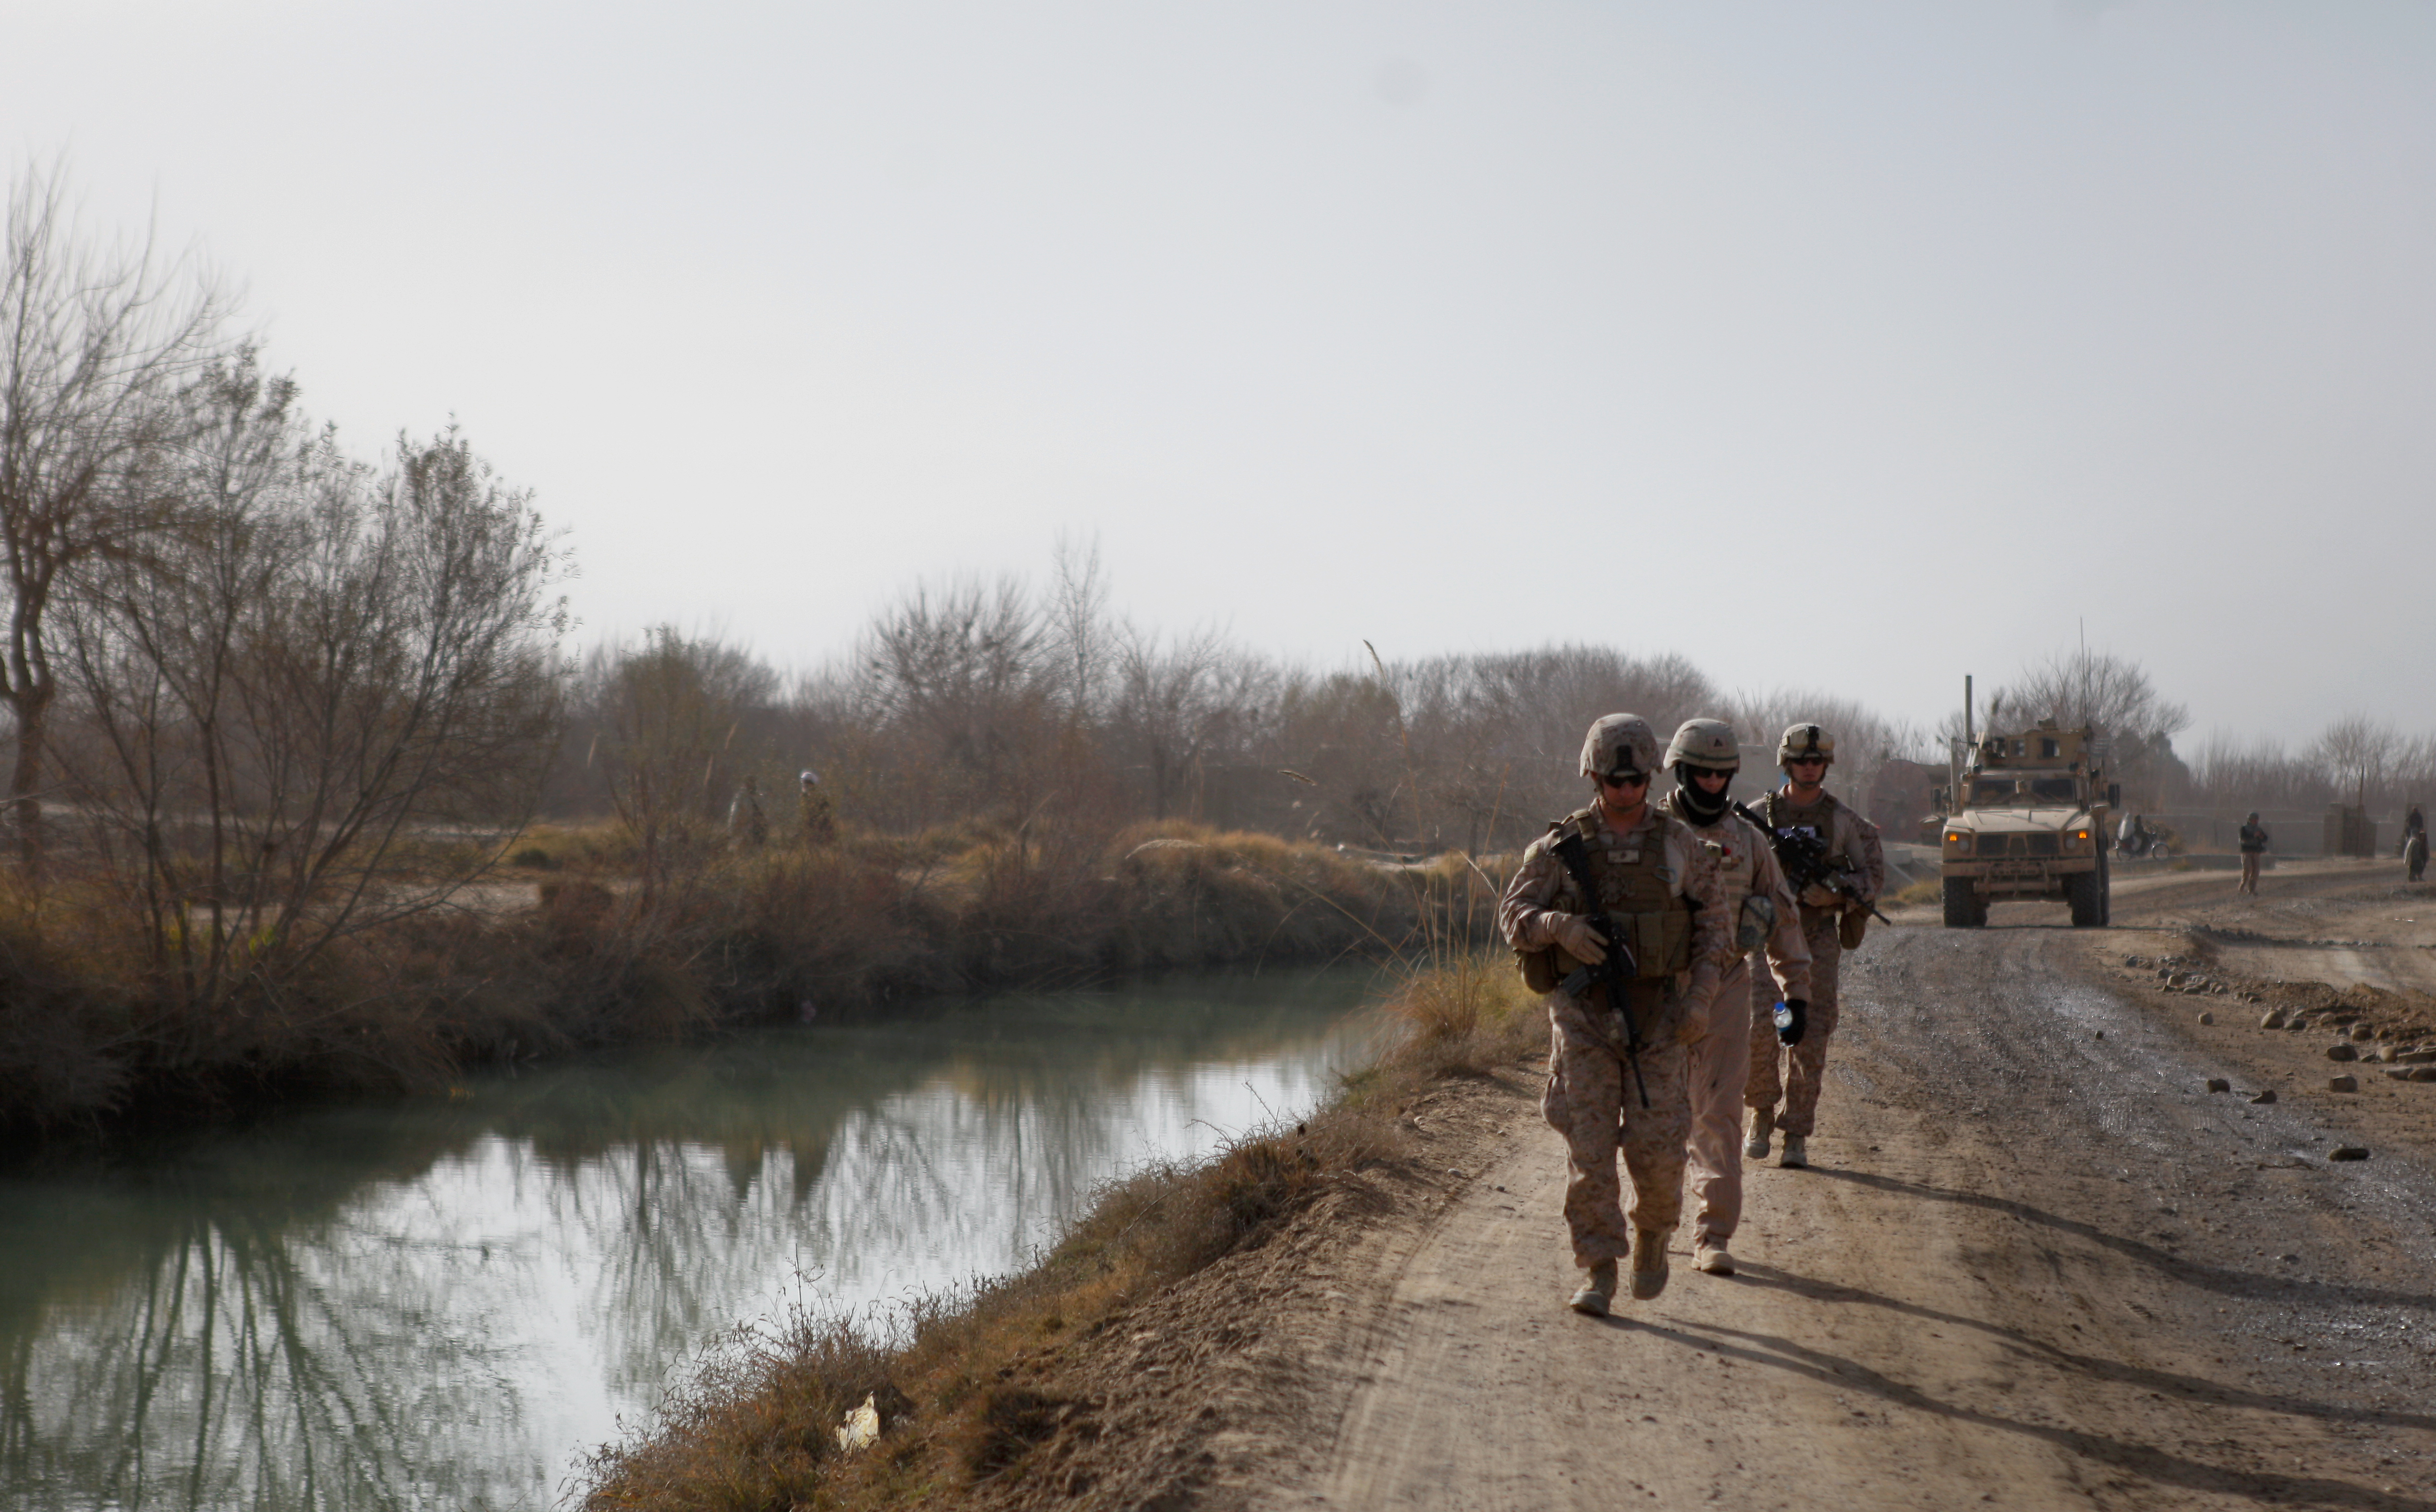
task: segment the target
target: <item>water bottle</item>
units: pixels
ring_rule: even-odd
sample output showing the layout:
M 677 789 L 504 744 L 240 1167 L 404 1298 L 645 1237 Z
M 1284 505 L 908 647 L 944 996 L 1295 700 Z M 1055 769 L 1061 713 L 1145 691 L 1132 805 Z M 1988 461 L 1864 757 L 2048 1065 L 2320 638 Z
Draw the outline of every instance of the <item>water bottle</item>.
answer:
M 1773 1023 L 1781 1035 L 1791 1028 L 1793 1021 L 1792 1011 L 1784 1000 L 1780 1000 L 1775 1003 L 1772 1012 Z

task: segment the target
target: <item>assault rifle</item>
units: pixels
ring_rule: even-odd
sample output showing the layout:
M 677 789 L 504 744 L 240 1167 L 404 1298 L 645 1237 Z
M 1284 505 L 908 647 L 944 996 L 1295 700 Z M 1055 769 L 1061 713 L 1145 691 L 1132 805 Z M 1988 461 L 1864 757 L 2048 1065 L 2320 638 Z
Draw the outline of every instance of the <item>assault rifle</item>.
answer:
M 1577 967 L 1558 984 L 1565 993 L 1577 996 L 1593 982 L 1606 987 L 1608 1003 L 1624 1028 L 1624 1056 L 1632 1070 L 1642 1108 L 1651 1107 L 1639 1057 L 1644 1045 L 1630 1008 L 1628 987 L 1638 965 L 1623 933 L 1601 905 L 1581 834 L 1569 824 L 1562 828 L 1552 848 L 1581 894 L 1585 910 L 1608 948 L 1600 964 Z
M 1769 839 L 1792 891 L 1798 895 L 1812 885 L 1821 886 L 1848 899 L 1861 900 L 1852 875 L 1854 869 L 1850 861 L 1829 856 L 1826 840 L 1817 834 L 1796 829 L 1781 829 L 1771 826 L 1764 816 L 1738 801 L 1731 807 Z M 1891 923 L 1872 900 L 1864 904 L 1869 913 L 1891 927 Z

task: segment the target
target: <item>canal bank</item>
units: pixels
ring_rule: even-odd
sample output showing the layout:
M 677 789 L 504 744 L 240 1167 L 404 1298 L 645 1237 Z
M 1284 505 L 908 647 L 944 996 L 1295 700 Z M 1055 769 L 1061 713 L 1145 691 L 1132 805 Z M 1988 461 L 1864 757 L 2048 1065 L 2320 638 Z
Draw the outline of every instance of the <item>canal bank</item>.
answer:
M 906 838 L 861 836 L 832 846 L 715 852 L 687 869 L 651 878 L 599 832 L 559 833 L 515 853 L 528 860 L 436 906 L 336 940 L 292 975 L 274 968 L 284 941 L 262 942 L 263 961 L 204 995 L 183 962 L 142 957 L 105 900 L 68 890 L 0 894 L 0 1141 L 223 1120 L 262 1106 L 409 1091 L 444 1093 L 472 1067 L 551 1059 L 592 1048 L 680 1039 L 736 1025 L 885 1017 L 944 993 L 1101 984 L 1153 971 L 1389 958 L 1421 941 L 1477 934 L 1488 917 L 1477 877 L 1459 857 L 1423 865 L 1376 866 L 1313 844 L 1173 823 L 1083 837 L 969 828 Z
M 1206 1159 L 1266 1122 L 1309 1111 L 1374 1053 L 1373 972 L 1346 967 L 1167 977 L 1113 991 L 918 1001 L 881 1021 L 785 1026 L 466 1078 L 458 1096 L 317 1110 L 19 1166 L 6 1176 L 0 1217 L 0 1340 L 13 1385 L 0 1399 L 0 1501 L 29 1507 L 280 1505 L 524 1507 L 555 1501 L 581 1451 L 642 1419 L 706 1346 L 740 1324 L 779 1330 L 795 1310 L 884 1327 L 893 1305 L 967 1293 L 975 1278 L 1014 1274 L 1085 1217 L 1111 1180 Z
M 1107 1188 L 1038 1264 L 1001 1282 L 902 1314 L 903 1329 L 887 1340 L 837 1316 L 795 1316 L 772 1336 L 714 1352 L 681 1381 L 654 1416 L 588 1463 L 577 1489 L 587 1512 L 650 1508 L 882 1508 L 921 1506 L 1149 1505 L 1194 1481 L 1214 1439 L 1296 1408 L 1289 1384 L 1295 1347 L 1274 1330 L 1285 1303 L 1302 1300 L 1343 1245 L 1369 1245 L 1401 1225 L 1374 1220 L 1431 1210 L 1465 1175 L 1436 1167 L 1449 1137 L 1482 1121 L 1510 1124 L 1520 1066 L 1542 1054 L 1545 1026 L 1505 952 L 1448 953 L 1395 976 L 1383 1000 L 1383 1050 L 1310 1113 L 1232 1138 L 1208 1161 L 1165 1163 Z M 857 1425 L 877 1436 L 857 1448 Z

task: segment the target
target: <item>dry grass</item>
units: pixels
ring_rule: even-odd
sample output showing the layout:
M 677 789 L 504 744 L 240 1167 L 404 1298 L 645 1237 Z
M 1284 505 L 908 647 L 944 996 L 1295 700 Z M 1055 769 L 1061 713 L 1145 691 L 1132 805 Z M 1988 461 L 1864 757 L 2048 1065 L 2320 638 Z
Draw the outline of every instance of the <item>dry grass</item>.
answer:
M 1929 878 L 1909 884 L 1896 891 L 1886 901 L 1898 905 L 1925 905 L 1942 903 L 1942 879 L 1938 878 Z
M 486 906 L 426 912 L 335 944 L 304 966 L 242 974 L 240 991 L 206 1009 L 183 1009 L 173 965 L 146 957 L 131 898 L 96 882 L 61 878 L 39 895 L 0 889 L 0 1126 L 42 1127 L 130 1117 L 186 1119 L 267 1097 L 442 1086 L 465 1063 L 689 1033 L 728 1020 L 871 1012 L 912 994 L 1098 981 L 1143 970 L 1244 963 L 1440 957 L 1485 920 L 1466 863 L 1384 868 L 1273 837 L 1169 825 L 1132 827 L 1111 836 L 974 828 L 743 851 L 705 844 L 693 864 L 646 892 L 632 876 L 633 845 L 611 826 L 537 828 L 505 848 L 516 865 L 495 877 L 535 884 L 535 907 L 499 908 L 513 887 L 488 883 Z
M 1040 1349 L 1098 1330 L 1157 1290 L 1262 1240 L 1331 1190 L 1396 1156 L 1395 1114 L 1432 1082 L 1515 1057 L 1545 1031 L 1504 952 L 1467 952 L 1410 970 L 1383 1006 L 1410 1030 L 1379 1064 L 1349 1079 L 1333 1101 L 1299 1122 L 1245 1135 L 1202 1166 L 1157 1166 L 1103 1189 L 1089 1211 L 1035 1269 L 962 1295 L 930 1298 L 895 1319 L 849 1319 L 800 1312 L 774 1336 L 733 1335 L 712 1350 L 633 1437 L 600 1449 L 579 1477 L 587 1512 L 647 1508 L 735 1512 L 798 1507 L 861 1512 L 940 1504 L 1005 1471 L 1062 1423 L 1070 1404 L 1006 1382 Z M 868 1395 L 879 1404 L 884 1433 L 875 1449 L 847 1456 L 837 1449 L 833 1430 Z
M 1427 1075 L 1483 1074 L 1493 1067 L 1511 1063 L 1545 1034 L 1539 999 L 1525 988 L 1509 951 L 1467 949 L 1450 952 L 1438 963 L 1408 973 L 1382 1005 L 1387 1016 L 1408 1031 L 1395 1053 Z

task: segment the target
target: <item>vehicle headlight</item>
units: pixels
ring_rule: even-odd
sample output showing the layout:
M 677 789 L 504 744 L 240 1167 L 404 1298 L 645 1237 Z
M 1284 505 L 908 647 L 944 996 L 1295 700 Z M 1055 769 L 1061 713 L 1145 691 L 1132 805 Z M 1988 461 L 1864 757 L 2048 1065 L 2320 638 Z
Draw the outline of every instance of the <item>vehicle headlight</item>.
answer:
M 1945 846 L 1951 849 L 1960 849 L 1967 848 L 1970 843 L 1970 836 L 1967 832 L 1957 829 L 1947 829 L 1943 837 Z

